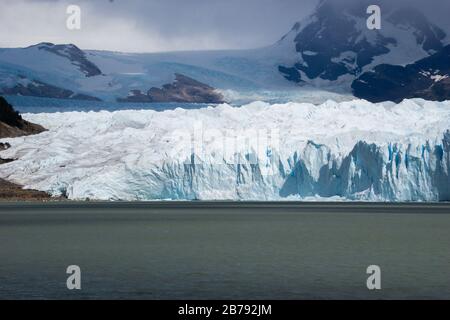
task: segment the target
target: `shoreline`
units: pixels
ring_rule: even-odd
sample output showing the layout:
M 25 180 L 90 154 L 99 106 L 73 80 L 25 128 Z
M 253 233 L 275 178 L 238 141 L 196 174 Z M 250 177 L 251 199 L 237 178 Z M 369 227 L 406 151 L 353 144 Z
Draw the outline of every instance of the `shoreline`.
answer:
M 52 201 L 50 197 L 46 200 L 36 200 L 24 201 L 20 199 L 5 201 L 0 200 L 0 212 L 21 209 L 53 209 L 57 210 L 66 209 L 83 209 L 87 214 L 93 210 L 108 210 L 107 215 L 112 214 L 121 213 L 125 210 L 137 210 L 144 214 L 149 214 L 170 213 L 174 210 L 182 209 L 191 210 L 198 210 L 197 214 L 209 214 L 211 209 L 220 210 L 248 209 L 257 210 L 254 213 L 264 214 L 275 209 L 284 211 L 284 213 L 300 214 L 305 213 L 322 213 L 327 214 L 340 213 L 345 214 L 357 210 L 365 214 L 409 214 L 413 212 L 420 213 L 423 209 L 423 213 L 432 214 L 450 214 L 450 202 L 432 203 L 419 202 L 415 203 L 350 202 L 275 202 L 239 201 L 241 202 L 227 201 L 109 201 L 97 201 L 93 200 L 87 201 L 65 200 L 63 199 Z M 240 214 L 238 210 L 235 214 Z
M 49 194 L 45 192 L 31 189 L 24 189 L 23 186 L 10 182 L 4 179 L 0 178 L 0 203 L 28 202 L 33 202 L 37 203 L 44 202 L 55 202 L 70 201 L 64 198 L 58 197 L 53 197 Z

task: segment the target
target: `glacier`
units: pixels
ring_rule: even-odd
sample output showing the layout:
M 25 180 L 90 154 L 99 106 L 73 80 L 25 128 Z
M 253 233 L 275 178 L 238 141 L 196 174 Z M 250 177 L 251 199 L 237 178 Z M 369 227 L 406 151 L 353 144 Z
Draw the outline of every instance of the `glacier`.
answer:
M 39 135 L 5 139 L 13 147 L 0 153 L 1 158 L 13 158 L 18 160 L 0 166 L 0 177 L 22 185 L 27 188 L 45 191 L 55 196 L 66 195 L 69 199 L 124 200 L 226 200 L 288 201 L 292 200 L 367 201 L 450 201 L 450 102 L 432 102 L 414 98 L 395 105 L 390 102 L 375 104 L 362 100 L 338 102 L 329 100 L 319 105 L 295 102 L 280 104 L 271 104 L 258 101 L 237 107 L 226 104 L 199 109 L 179 109 L 165 111 L 137 110 L 24 114 L 26 120 L 42 125 L 50 130 Z

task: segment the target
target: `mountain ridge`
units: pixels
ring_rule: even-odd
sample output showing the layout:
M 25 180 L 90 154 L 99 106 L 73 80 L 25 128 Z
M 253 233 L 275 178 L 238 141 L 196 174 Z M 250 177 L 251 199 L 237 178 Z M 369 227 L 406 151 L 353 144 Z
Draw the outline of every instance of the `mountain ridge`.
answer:
M 368 77 L 368 73 L 378 71 L 388 65 L 398 66 L 398 70 L 438 53 L 450 43 L 450 38 L 445 29 L 434 23 L 423 13 L 412 7 L 399 6 L 386 1 L 375 1 L 343 2 L 322 0 L 311 15 L 296 24 L 275 44 L 262 48 L 241 50 L 146 53 L 137 54 L 89 50 L 82 50 L 72 44 L 61 45 L 44 42 L 25 48 L 0 50 L 0 94 L 20 95 L 64 99 L 99 100 L 114 102 L 120 100 L 152 101 L 148 94 L 149 87 L 162 98 L 158 89 L 175 82 L 178 73 L 212 88 L 216 88 L 224 92 L 288 91 L 317 89 L 339 94 L 352 94 L 362 97 L 359 92 L 370 90 L 361 79 Z M 448 80 L 443 80 L 430 91 L 423 87 L 417 89 L 413 86 L 398 92 L 406 92 L 401 97 L 379 94 L 371 101 L 382 101 L 392 99 L 396 101 L 409 97 L 418 97 L 433 99 L 447 96 L 448 86 L 444 85 Z M 367 4 L 383 3 L 381 30 L 369 30 L 366 25 Z M 184 93 L 180 91 L 163 98 L 175 100 Z M 370 94 L 364 94 L 365 98 L 372 99 Z M 407 78 L 395 80 L 401 83 Z

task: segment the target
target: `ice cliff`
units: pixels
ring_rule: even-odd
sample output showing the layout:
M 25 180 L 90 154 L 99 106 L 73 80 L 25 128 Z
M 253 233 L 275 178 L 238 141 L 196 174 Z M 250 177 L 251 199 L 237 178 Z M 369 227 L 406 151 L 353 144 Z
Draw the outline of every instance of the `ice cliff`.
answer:
M 150 111 L 78 112 L 23 115 L 28 120 L 42 125 L 50 130 L 35 136 L 7 139 L 13 147 L 1 152 L 1 156 L 19 160 L 0 166 L 0 177 L 31 188 L 75 199 L 132 200 L 181 199 L 218 200 L 356 200 L 379 201 L 450 201 L 450 101 L 437 103 L 418 99 L 404 101 L 400 104 L 388 103 L 374 104 L 361 100 L 340 103 L 329 101 L 321 105 L 302 103 L 274 104 L 256 102 L 240 107 L 233 107 L 226 104 L 213 108 L 190 110 L 179 109 L 161 112 Z

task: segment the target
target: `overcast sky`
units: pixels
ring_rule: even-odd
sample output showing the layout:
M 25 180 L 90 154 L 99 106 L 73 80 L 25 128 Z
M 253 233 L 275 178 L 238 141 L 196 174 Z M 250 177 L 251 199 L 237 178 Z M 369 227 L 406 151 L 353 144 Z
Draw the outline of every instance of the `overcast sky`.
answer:
M 0 0 L 0 47 L 20 47 L 44 41 L 59 43 L 74 43 L 85 49 L 98 49 L 137 52 L 239 48 L 250 48 L 267 45 L 276 41 L 288 31 L 294 23 L 312 11 L 319 0 L 113 0 Z M 69 4 L 79 5 L 82 10 L 81 31 L 69 31 L 66 27 L 66 9 Z
M 22 47 L 45 41 L 56 43 L 73 43 L 84 49 L 97 49 L 130 52 L 144 52 L 184 50 L 251 48 L 272 44 L 289 31 L 293 24 L 312 12 L 319 0 L 0 0 L 0 47 Z M 69 3 L 81 6 L 81 30 L 71 31 L 66 28 L 66 10 Z M 440 12 L 445 21 L 450 11 L 450 0 L 413 0 L 418 3 L 422 3 L 424 10 Z M 334 0 L 340 3 L 346 3 L 342 0 Z M 396 3 L 400 0 L 389 0 Z M 408 4 L 412 1 L 403 0 Z

